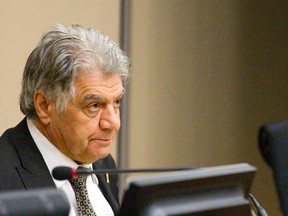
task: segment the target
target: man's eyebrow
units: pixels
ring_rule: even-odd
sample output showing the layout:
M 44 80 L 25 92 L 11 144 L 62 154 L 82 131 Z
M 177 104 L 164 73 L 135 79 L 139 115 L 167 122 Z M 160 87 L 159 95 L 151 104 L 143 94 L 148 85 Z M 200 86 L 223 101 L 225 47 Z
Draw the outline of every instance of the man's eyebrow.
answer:
M 87 94 L 84 98 L 84 100 L 94 99 L 95 100 L 104 100 L 104 98 L 98 95 L 92 94 L 88 95 Z M 122 97 L 125 93 L 126 90 L 123 88 L 122 92 L 116 97 L 118 98 Z
M 103 99 L 103 98 L 97 95 L 96 95 L 90 94 L 92 95 L 88 95 L 84 97 L 84 100 L 94 99 L 99 100 Z

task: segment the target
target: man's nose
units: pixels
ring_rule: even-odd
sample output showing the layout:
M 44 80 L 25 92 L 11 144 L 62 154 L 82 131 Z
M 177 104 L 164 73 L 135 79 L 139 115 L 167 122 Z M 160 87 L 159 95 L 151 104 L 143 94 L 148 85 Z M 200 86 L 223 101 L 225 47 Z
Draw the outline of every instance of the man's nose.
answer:
M 120 127 L 120 112 L 119 108 L 115 108 L 115 107 L 111 105 L 106 105 L 108 106 L 103 107 L 101 114 L 100 124 L 100 128 L 104 130 L 105 129 L 109 129 L 113 130 L 118 131 Z

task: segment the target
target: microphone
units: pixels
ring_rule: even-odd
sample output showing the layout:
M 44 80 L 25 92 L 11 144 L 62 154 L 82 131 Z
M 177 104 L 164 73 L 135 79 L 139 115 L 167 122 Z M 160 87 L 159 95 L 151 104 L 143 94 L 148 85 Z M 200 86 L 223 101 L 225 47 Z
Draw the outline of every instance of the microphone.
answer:
M 57 180 L 65 180 L 74 178 L 78 176 L 79 175 L 102 174 L 109 174 L 130 173 L 135 173 L 154 172 L 165 172 L 180 171 L 192 169 L 195 169 L 195 167 L 186 167 L 166 168 L 145 169 L 101 169 L 97 170 L 87 169 L 77 169 L 69 167 L 63 166 L 57 166 L 59 167 L 55 167 L 52 171 L 52 176 Z
M 249 198 L 251 201 L 253 205 L 257 212 L 256 211 L 257 215 L 258 216 L 268 216 L 268 215 L 265 210 L 258 202 L 255 197 L 251 194 L 249 194 Z

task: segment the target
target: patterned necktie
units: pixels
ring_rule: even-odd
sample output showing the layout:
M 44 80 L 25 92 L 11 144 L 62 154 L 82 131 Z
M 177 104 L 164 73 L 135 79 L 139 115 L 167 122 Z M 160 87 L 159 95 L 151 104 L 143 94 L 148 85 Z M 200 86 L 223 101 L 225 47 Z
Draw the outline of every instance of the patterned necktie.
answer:
M 87 176 L 85 175 L 81 176 L 81 174 L 74 179 L 69 179 L 69 183 L 70 182 L 75 193 L 77 205 L 79 216 L 96 216 L 96 214 L 93 209 L 92 205 L 88 196 L 88 193 L 86 185 Z M 87 168 L 81 167 L 76 168 L 79 169 L 85 169 Z

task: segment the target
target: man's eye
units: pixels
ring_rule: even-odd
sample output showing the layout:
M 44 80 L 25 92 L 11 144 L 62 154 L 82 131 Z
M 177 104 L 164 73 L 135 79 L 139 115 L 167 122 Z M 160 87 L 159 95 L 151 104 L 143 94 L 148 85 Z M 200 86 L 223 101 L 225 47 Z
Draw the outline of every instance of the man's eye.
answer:
M 115 106 L 116 107 L 120 107 L 121 101 L 123 99 L 119 99 L 114 102 Z
M 94 111 L 98 109 L 99 108 L 99 104 L 97 103 L 92 103 L 94 104 L 90 104 L 88 107 L 89 110 Z

